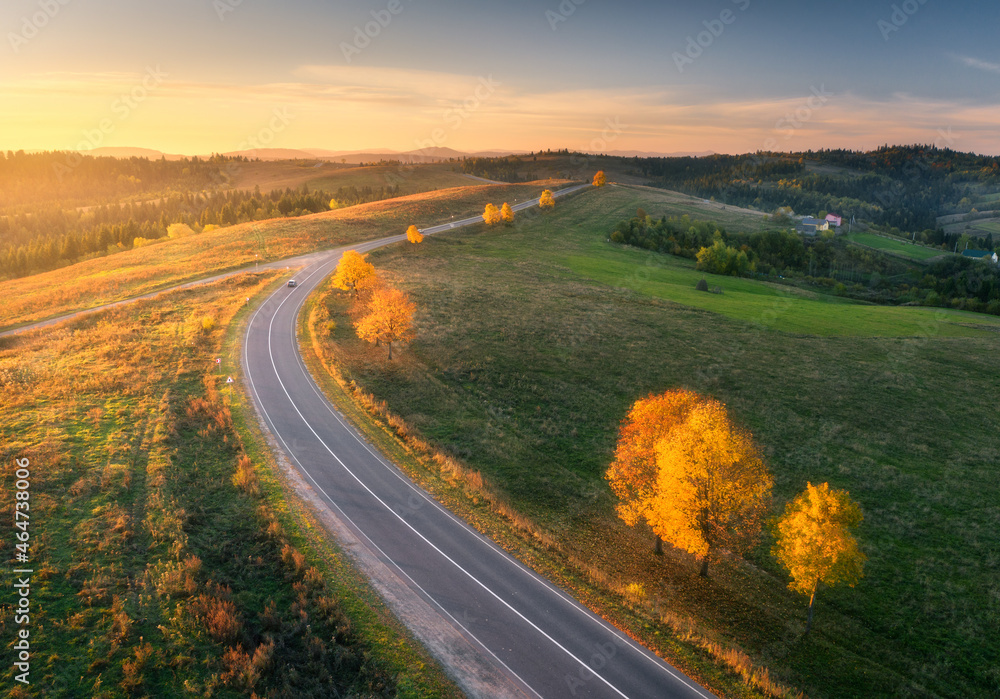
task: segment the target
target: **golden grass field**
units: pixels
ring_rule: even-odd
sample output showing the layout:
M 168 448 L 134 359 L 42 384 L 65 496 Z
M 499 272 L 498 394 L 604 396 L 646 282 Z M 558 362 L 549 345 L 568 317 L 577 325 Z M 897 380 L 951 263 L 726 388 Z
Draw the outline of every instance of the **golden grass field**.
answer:
M 251 696 L 297 697 L 360 696 L 457 696 L 456 692 L 423 651 L 417 649 L 339 552 L 311 530 L 317 526 L 286 497 L 269 455 L 246 429 L 247 413 L 234 409 L 241 400 L 225 379 L 236 372 L 235 355 L 223 342 L 251 306 L 247 301 L 280 283 L 280 272 L 239 274 L 217 282 L 86 315 L 52 327 L 0 339 L 0 521 L 14 521 L 15 459 L 27 459 L 30 466 L 30 554 L 25 566 L 32 568 L 30 624 L 16 623 L 9 603 L 0 608 L 0 632 L 9 640 L 23 627 L 31 630 L 31 685 L 15 684 L 11 643 L 0 649 L 0 678 L 10 697 Z M 13 535 L 0 538 L 4 560 L 13 560 Z

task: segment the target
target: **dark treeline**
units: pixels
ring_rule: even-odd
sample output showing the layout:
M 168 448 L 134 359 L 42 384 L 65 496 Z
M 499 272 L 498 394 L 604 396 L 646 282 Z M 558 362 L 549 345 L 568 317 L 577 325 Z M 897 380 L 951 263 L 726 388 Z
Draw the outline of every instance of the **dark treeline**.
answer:
M 969 211 L 974 185 L 999 181 L 1000 158 L 964 153 L 928 146 L 887 146 L 872 152 L 832 150 L 695 158 L 635 158 L 630 161 L 633 173 L 649 178 L 651 184 L 729 203 L 768 211 L 787 206 L 800 213 L 813 215 L 821 211 L 835 212 L 906 232 L 933 231 L 937 229 L 937 217 L 943 213 Z M 807 162 L 851 169 L 850 173 L 827 174 L 808 171 Z
M 294 217 L 328 210 L 332 205 L 343 207 L 397 196 L 398 187 L 342 187 L 334 192 L 310 191 L 304 186 L 296 190 L 289 189 L 262 194 L 260 190 L 173 194 L 151 202 L 102 205 L 84 210 L 40 206 L 30 211 L 0 218 L 0 275 L 10 278 L 23 276 L 64 266 L 84 257 L 101 255 L 132 248 L 136 238 L 154 240 L 165 237 L 170 224 L 179 223 L 203 229 L 207 226 L 222 226 L 281 217 Z
M 938 216 L 951 213 L 969 213 L 975 205 L 979 190 L 1000 188 L 1000 157 L 984 156 L 938 148 L 932 145 L 888 146 L 870 152 L 832 150 L 695 157 L 605 158 L 605 168 L 619 168 L 630 175 L 645 179 L 648 184 L 765 212 L 787 207 L 802 215 L 816 215 L 823 211 L 875 224 L 896 235 L 921 234 L 924 241 L 939 245 L 948 243 L 937 223 Z M 532 165 L 515 156 L 503 158 L 467 158 L 462 165 L 466 173 L 508 182 L 521 181 L 518 176 Z M 555 155 L 571 155 L 562 150 Z
M 698 260 L 698 268 L 711 273 L 784 280 L 831 288 L 835 293 L 876 303 L 945 306 L 1000 315 L 1000 271 L 992 264 L 955 255 L 925 267 L 908 263 L 877 251 L 854 246 L 832 235 L 805 239 L 792 231 L 774 230 L 745 233 L 730 232 L 712 222 L 693 220 L 688 217 L 654 219 L 640 209 L 636 217 L 618 223 L 610 237 L 613 242 Z
M 462 172 L 479 177 L 503 182 L 516 183 L 524 181 L 517 172 L 525 165 L 518 156 L 508 156 L 500 158 L 470 157 L 462 160 Z
M 0 151 L 0 212 L 6 213 L 41 204 L 57 202 L 63 207 L 99 203 L 111 203 L 142 194 L 176 191 L 198 191 L 225 184 L 223 169 L 246 159 L 215 156 L 209 159 L 194 158 L 169 161 L 164 159 L 96 157 L 67 152 L 51 152 L 33 153 Z

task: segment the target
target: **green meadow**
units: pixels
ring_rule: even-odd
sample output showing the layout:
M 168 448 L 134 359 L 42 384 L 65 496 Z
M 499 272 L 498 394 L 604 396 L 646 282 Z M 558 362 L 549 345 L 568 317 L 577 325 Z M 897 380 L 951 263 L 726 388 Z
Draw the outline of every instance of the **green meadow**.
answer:
M 931 248 L 889 239 L 884 237 L 870 234 L 858 233 L 849 235 L 849 240 L 869 247 L 893 253 L 915 260 L 921 261 L 940 256 L 947 253 L 939 248 Z

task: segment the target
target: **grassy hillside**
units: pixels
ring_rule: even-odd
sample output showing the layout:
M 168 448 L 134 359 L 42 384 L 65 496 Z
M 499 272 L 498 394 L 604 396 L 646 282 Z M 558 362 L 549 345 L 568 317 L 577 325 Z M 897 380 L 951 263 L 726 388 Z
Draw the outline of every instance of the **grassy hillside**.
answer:
M 52 329 L 0 340 L 0 433 L 4 451 L 0 472 L 0 518 L 7 533 L 0 541 L 6 568 L 31 568 L 30 621 L 25 625 L 13 615 L 14 590 L 6 583 L 0 615 L 2 681 L 10 697 L 247 696 L 291 697 L 366 696 L 458 696 L 453 687 L 415 646 L 337 551 L 317 546 L 307 517 L 283 499 L 282 487 L 240 417 L 230 411 L 235 396 L 225 377 L 234 370 L 232 354 L 222 347 L 226 329 L 237 324 L 249 306 L 244 300 L 274 286 L 277 273 L 240 275 L 214 284 L 95 314 Z M 30 550 L 26 563 L 14 564 L 14 506 L 17 481 L 14 458 L 29 460 Z M 14 683 L 12 640 L 21 628 L 31 632 L 31 685 Z
M 669 656 L 672 638 L 708 638 L 746 652 L 779 680 L 817 697 L 890 696 L 988 696 L 1000 693 L 1000 663 L 997 528 L 1000 491 L 993 467 L 1000 459 L 1000 419 L 994 407 L 1000 379 L 993 365 L 1000 338 L 994 318 L 930 309 L 873 307 L 731 278 L 709 277 L 722 296 L 693 291 L 698 275 L 688 262 L 607 243 L 611 227 L 641 206 L 654 216 L 692 213 L 664 196 L 638 189 L 605 188 L 558 203 L 554 213 L 495 231 L 459 233 L 374 252 L 370 259 L 413 297 L 419 309 L 417 340 L 390 365 L 383 353 L 355 341 L 341 301 L 328 302 L 337 323 L 330 355 L 341 360 L 341 371 L 405 421 L 404 429 L 479 471 L 502 497 L 560 542 L 565 564 L 625 593 L 624 600 L 643 621 L 629 627 Z M 603 479 L 620 421 L 635 399 L 672 387 L 688 387 L 721 399 L 762 445 L 775 478 L 778 507 L 813 481 L 848 489 L 863 508 L 862 546 L 869 559 L 864 580 L 854 589 L 821 589 L 814 632 L 804 640 L 805 601 L 786 590 L 787 578 L 770 557 L 766 540 L 745 564 L 718 565 L 709 581 L 699 579 L 694 561 L 677 551 L 654 557 L 649 533 L 627 528 L 614 517 L 614 501 Z
M 848 239 L 866 246 L 896 254 L 911 259 L 921 261 L 947 254 L 942 249 L 909 244 L 897 239 L 892 239 L 882 236 L 860 233 L 850 235 Z
M 453 216 L 467 216 L 482 209 L 487 202 L 530 198 L 538 195 L 548 183 L 516 185 L 476 185 L 430 192 L 293 219 L 280 219 L 242 224 L 180 239 L 165 239 L 148 246 L 100 258 L 88 260 L 65 268 L 21 279 L 0 282 L 0 293 L 6 302 L 0 310 L 0 329 L 52 317 L 153 291 L 221 272 L 253 265 L 256 260 L 269 261 L 403 232 L 409 224 L 426 225 L 439 223 Z
M 341 187 L 367 187 L 377 188 L 398 185 L 401 196 L 439 189 L 468 186 L 473 180 L 453 170 L 451 164 L 403 164 L 401 165 L 381 165 L 338 169 L 331 172 L 326 168 L 318 170 L 321 175 L 307 181 L 309 188 L 333 191 Z

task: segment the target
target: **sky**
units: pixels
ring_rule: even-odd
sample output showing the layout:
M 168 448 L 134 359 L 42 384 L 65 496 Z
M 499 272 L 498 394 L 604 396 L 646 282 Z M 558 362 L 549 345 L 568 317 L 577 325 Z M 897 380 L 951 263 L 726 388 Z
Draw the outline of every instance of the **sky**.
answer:
M 660 0 L 97 0 L 5 0 L 0 8 L 0 149 L 9 150 L 141 147 L 188 155 L 258 148 L 320 148 L 338 151 L 384 148 L 405 151 L 436 146 L 464 151 L 568 149 L 591 152 L 743 152 L 832 148 L 870 149 L 886 144 L 924 143 L 993 155 L 1000 154 L 1000 4 L 994 0 L 823 0 Z

